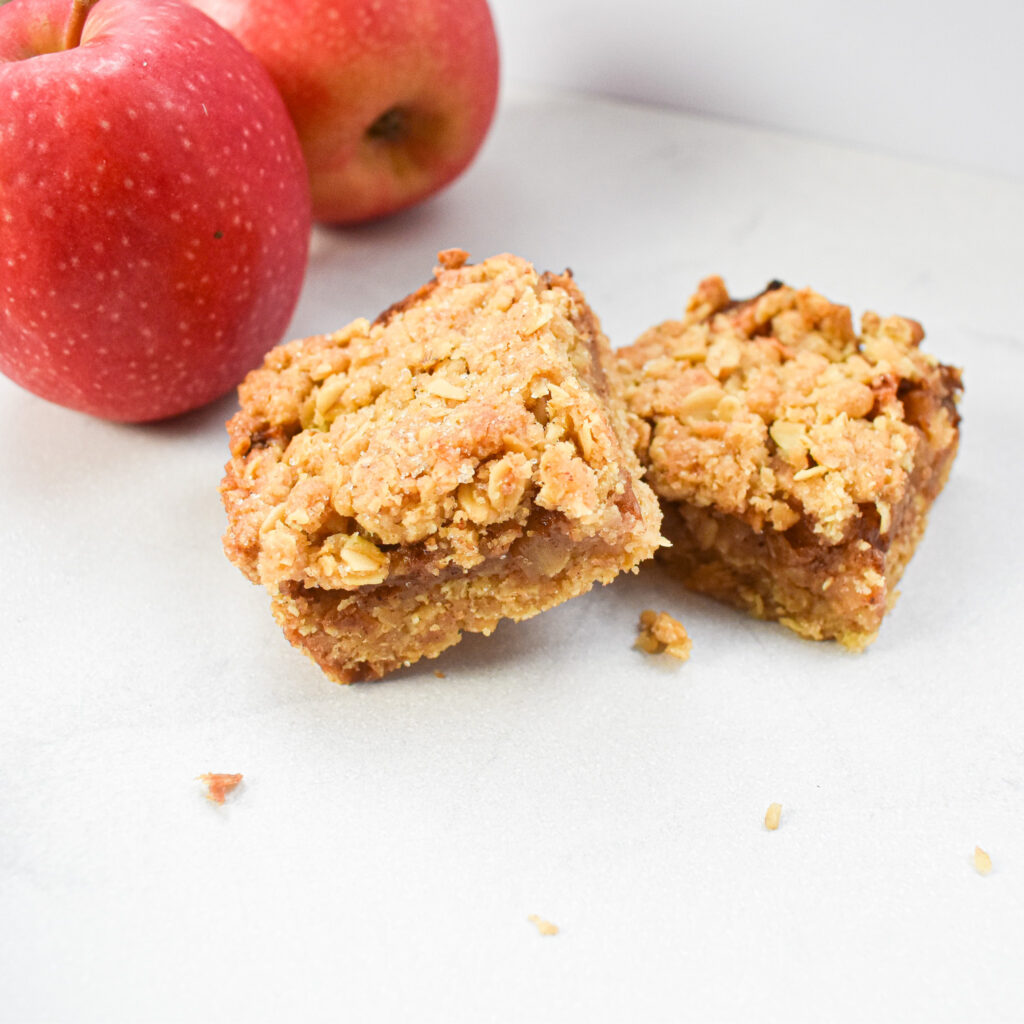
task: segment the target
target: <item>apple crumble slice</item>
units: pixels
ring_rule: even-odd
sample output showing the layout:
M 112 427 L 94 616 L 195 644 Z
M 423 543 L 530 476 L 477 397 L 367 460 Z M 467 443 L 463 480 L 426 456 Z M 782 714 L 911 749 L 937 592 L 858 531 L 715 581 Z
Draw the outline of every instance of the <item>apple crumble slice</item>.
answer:
M 608 387 L 609 345 L 571 274 L 539 274 L 524 260 L 504 254 L 470 266 L 463 251 L 441 252 L 435 279 L 370 322 L 361 319 L 332 334 L 299 340 L 273 350 L 240 387 L 241 409 L 228 424 L 232 454 L 221 489 L 229 521 L 224 541 L 227 555 L 245 574 L 271 592 L 273 613 L 288 637 L 339 683 L 375 678 L 456 644 L 463 631 L 490 633 L 502 618 L 524 619 L 636 567 L 660 543 L 658 502 L 642 479 L 623 403 Z
M 896 595 L 894 588 L 925 529 L 928 510 L 946 481 L 958 444 L 960 371 L 920 351 L 923 329 L 913 320 L 865 313 L 858 337 L 848 310 L 809 290 L 797 290 L 775 282 L 752 300 L 732 301 L 720 277 L 709 277 L 690 300 L 683 319 L 655 326 L 617 356 L 617 374 L 636 429 L 647 480 L 662 500 L 669 547 L 661 554 L 687 585 L 815 639 L 834 638 L 855 651 L 871 643 Z

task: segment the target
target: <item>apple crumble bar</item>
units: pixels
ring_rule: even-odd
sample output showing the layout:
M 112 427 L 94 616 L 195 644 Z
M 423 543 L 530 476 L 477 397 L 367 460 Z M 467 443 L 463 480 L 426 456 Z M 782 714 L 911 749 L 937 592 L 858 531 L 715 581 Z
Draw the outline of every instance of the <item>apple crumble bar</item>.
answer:
M 913 320 L 865 313 L 858 337 L 848 310 L 809 290 L 797 290 L 774 282 L 750 301 L 732 301 L 720 277 L 709 277 L 690 300 L 683 319 L 655 326 L 617 356 L 617 374 L 637 431 L 647 479 L 662 500 L 669 547 L 662 554 L 687 585 L 814 639 L 834 638 L 850 649 L 862 649 L 875 638 L 883 617 L 895 598 L 894 588 L 925 529 L 928 510 L 946 481 L 958 444 L 960 372 L 919 350 L 923 329 Z
M 332 334 L 299 340 L 273 350 L 240 386 L 240 410 L 228 424 L 232 454 L 221 489 L 229 522 L 223 543 L 231 561 L 271 593 L 273 613 L 288 637 L 339 683 L 374 678 L 455 644 L 463 631 L 490 633 L 502 618 L 524 619 L 634 568 L 659 545 L 660 511 L 633 449 L 624 404 L 607 386 L 612 359 L 607 339 L 570 274 L 539 274 L 524 260 L 504 254 L 470 266 L 463 251 L 441 252 L 435 279 L 370 322 L 361 319 Z
M 205 773 L 197 777 L 197 780 L 203 782 L 207 789 L 207 799 L 220 805 L 225 803 L 226 796 L 236 789 L 243 780 L 243 775 L 239 773 Z

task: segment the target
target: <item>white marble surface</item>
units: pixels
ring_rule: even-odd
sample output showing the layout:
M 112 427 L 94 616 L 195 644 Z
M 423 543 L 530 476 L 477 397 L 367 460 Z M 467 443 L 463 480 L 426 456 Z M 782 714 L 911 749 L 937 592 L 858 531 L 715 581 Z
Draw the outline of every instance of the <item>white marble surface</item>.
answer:
M 115 427 L 46 405 L 0 379 L 0 997 L 3 1021 L 226 1021 L 1019 1020 L 1024 999 L 1024 713 L 1020 645 L 1024 574 L 1017 515 L 1022 503 L 1020 397 L 1024 358 L 1017 317 L 1024 264 L 1024 186 L 652 110 L 537 92 L 509 96 L 481 159 L 458 185 L 421 209 L 360 231 L 317 233 L 307 286 L 290 333 L 309 334 L 379 310 L 427 277 L 437 248 L 458 244 L 480 257 L 508 248 L 556 270 L 569 264 L 616 344 L 677 311 L 700 275 L 718 270 L 741 295 L 778 276 L 852 303 L 921 318 L 930 350 L 966 367 L 965 444 L 880 639 L 863 657 L 807 642 L 688 594 L 652 568 L 520 625 L 507 624 L 385 684 L 337 688 L 281 639 L 265 599 L 220 554 L 223 517 L 216 491 L 233 400 L 158 427 Z M 665 607 L 687 622 L 696 648 L 686 667 L 667 667 L 630 649 L 639 610 Z M 205 801 L 194 777 L 202 771 L 243 771 L 246 781 L 222 809 Z M 985 879 L 970 864 L 975 843 L 990 851 L 995 870 Z M 769 834 L 761 823 L 769 802 L 783 803 L 782 828 Z M 543 939 L 526 920 L 536 913 L 560 925 L 560 935 Z
M 629 5 L 571 0 L 490 0 L 499 32 L 505 77 L 512 81 L 653 103 L 909 156 L 1024 178 L 1024 64 L 1018 54 L 1024 31 L 1024 6 L 1016 0 L 865 0 L 857 3 L 823 3 L 818 0 L 720 0 L 704 4 L 643 0 L 630 0 Z

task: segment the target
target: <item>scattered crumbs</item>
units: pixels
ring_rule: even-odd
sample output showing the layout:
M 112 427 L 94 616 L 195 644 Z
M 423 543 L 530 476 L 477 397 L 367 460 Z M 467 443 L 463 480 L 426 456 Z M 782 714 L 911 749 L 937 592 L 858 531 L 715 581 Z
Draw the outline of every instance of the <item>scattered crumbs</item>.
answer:
M 769 805 L 765 815 L 764 822 L 766 829 L 774 831 L 778 829 L 780 822 L 782 806 L 780 803 L 774 802 Z
M 233 791 L 243 779 L 243 774 L 215 773 L 206 773 L 197 777 L 198 780 L 203 782 L 207 788 L 207 799 L 220 805 L 224 804 L 226 795 Z
M 446 678 L 446 674 L 440 670 L 434 670 L 434 674 L 437 678 L 442 679 Z
M 973 861 L 975 869 L 980 875 L 987 876 L 992 871 L 992 863 L 990 855 L 984 850 L 977 845 L 974 850 Z
M 545 936 L 553 936 L 558 934 L 559 930 L 557 926 L 535 914 L 531 914 L 528 918 L 529 922 L 535 925 L 540 935 Z
M 692 649 L 692 641 L 682 623 L 665 612 L 656 612 L 650 608 L 641 613 L 638 627 L 639 633 L 635 645 L 639 649 L 649 654 L 664 653 L 684 662 L 689 659 Z

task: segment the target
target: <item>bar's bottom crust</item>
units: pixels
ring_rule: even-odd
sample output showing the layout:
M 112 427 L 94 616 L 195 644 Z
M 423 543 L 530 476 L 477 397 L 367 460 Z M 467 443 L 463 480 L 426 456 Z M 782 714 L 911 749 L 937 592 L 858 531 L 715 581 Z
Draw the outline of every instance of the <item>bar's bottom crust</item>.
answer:
M 334 682 L 347 683 L 376 679 L 423 658 L 433 658 L 459 641 L 463 632 L 490 634 L 502 619 L 523 620 L 588 591 L 595 582 L 608 583 L 624 570 L 633 571 L 647 552 L 643 535 L 625 539 L 618 548 L 599 538 L 572 541 L 555 527 L 525 534 L 507 554 L 487 560 L 469 572 L 383 584 L 356 592 L 338 592 L 287 583 L 272 599 L 272 612 L 290 642 L 308 655 Z
M 906 497 L 894 508 L 888 533 L 880 535 L 878 517 L 872 505 L 863 507 L 858 534 L 840 545 L 825 545 L 802 522 L 783 532 L 768 526 L 759 532 L 738 517 L 686 504 L 664 502 L 663 534 L 673 546 L 659 550 L 658 556 L 686 586 L 766 620 L 776 620 L 802 636 L 817 640 L 835 639 L 850 650 L 861 651 L 876 638 L 884 616 L 897 600 L 896 586 L 926 529 L 928 512 L 947 479 L 958 447 L 954 444 L 920 463 L 913 473 Z

